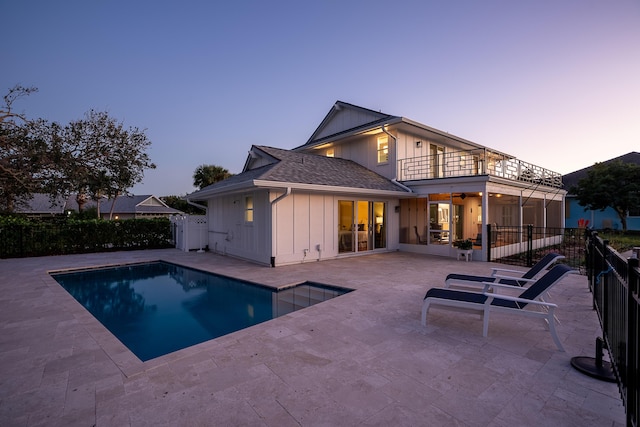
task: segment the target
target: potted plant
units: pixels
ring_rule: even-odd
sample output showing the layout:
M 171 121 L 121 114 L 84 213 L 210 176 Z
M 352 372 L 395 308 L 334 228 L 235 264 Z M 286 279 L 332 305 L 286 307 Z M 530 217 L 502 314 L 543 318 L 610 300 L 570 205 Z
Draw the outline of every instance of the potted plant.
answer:
M 455 241 L 454 240 L 453 246 L 459 249 L 460 250 L 471 250 L 473 247 L 473 241 L 470 239 L 460 239 Z
M 468 261 L 472 258 L 473 248 L 473 243 L 471 239 L 460 239 L 453 242 L 453 246 L 457 248 L 457 253 L 458 253 L 457 257 L 459 260 L 461 256 L 464 256 L 465 260 Z

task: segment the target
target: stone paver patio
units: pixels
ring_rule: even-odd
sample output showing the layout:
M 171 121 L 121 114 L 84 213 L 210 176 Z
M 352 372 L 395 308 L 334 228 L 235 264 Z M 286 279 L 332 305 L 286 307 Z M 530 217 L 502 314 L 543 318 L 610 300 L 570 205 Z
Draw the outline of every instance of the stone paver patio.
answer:
M 0 425 L 5 426 L 326 426 L 376 425 L 381 426 L 453 425 L 466 426 L 624 426 L 625 417 L 617 386 L 582 375 L 569 365 L 572 356 L 594 356 L 595 338 L 601 333 L 584 276 L 572 275 L 554 288 L 550 300 L 558 304 L 559 334 L 567 353 L 558 352 L 542 321 L 504 315 L 492 315 L 488 338 L 482 337 L 482 321 L 477 315 L 432 309 L 426 329 L 420 325 L 420 308 L 426 289 L 443 284 L 447 272 L 487 274 L 491 264 L 404 253 L 382 253 L 270 269 L 219 255 L 162 250 L 0 260 Z M 48 271 L 159 259 L 273 286 L 310 280 L 353 288 L 357 291 L 280 318 L 146 362 L 142 363 L 49 276 Z

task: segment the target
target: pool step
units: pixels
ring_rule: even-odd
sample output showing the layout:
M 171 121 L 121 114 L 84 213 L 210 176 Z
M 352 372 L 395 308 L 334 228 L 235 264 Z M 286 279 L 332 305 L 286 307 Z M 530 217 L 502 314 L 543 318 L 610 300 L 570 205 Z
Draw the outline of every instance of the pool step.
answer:
M 337 296 L 340 292 L 329 289 L 324 289 L 305 285 L 302 285 L 287 289 L 274 294 L 274 309 L 276 309 L 278 315 L 282 315 L 294 311 L 322 302 Z

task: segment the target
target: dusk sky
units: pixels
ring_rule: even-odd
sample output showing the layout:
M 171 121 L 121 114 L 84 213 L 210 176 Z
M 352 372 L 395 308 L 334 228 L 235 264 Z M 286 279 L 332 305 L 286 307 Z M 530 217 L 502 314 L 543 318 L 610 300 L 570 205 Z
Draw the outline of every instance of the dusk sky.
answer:
M 149 154 L 157 169 L 146 172 L 144 182 L 130 190 L 135 194 L 182 195 L 193 191 L 193 171 L 201 164 L 219 165 L 234 173 L 240 173 L 252 143 L 288 149 L 304 144 L 337 100 L 407 118 L 512 155 L 524 161 L 564 174 L 640 149 L 640 0 L 370 1 L 239 1 L 0 0 L 3 40 L 0 86 L 3 97 L 15 84 L 38 87 L 39 91 L 13 105 L 32 119 L 39 117 L 65 124 L 82 117 L 90 109 L 105 111 L 128 126 L 144 129 L 152 144 Z

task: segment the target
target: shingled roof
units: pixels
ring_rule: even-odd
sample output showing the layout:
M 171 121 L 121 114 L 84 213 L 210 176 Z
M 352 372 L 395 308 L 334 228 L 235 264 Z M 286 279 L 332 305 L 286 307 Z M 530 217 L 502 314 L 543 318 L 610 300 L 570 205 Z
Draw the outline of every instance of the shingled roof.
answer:
M 268 160 L 268 164 L 254 168 L 248 163 L 243 172 L 227 179 L 211 185 L 191 194 L 188 198 L 193 199 L 206 194 L 221 192 L 235 187 L 242 188 L 264 185 L 270 182 L 277 184 L 311 186 L 328 187 L 341 187 L 345 189 L 361 189 L 374 191 L 396 192 L 400 194 L 409 192 L 403 187 L 384 177 L 350 160 L 297 152 L 265 146 L 253 146 L 251 150 L 253 156 L 257 156 L 262 160 Z
M 563 185 L 565 190 L 569 191 L 571 187 L 577 185 L 578 181 L 586 177 L 588 172 L 593 166 L 587 167 L 562 176 Z M 624 155 L 602 162 L 600 163 L 610 163 L 616 161 L 620 161 L 624 163 L 632 163 L 640 166 L 640 152 L 631 152 Z
M 101 212 L 109 212 L 113 203 L 115 202 L 114 213 L 123 214 L 143 214 L 164 215 L 179 214 L 183 212 L 169 207 L 159 199 L 152 195 L 122 195 L 115 199 L 107 200 L 101 203 Z

